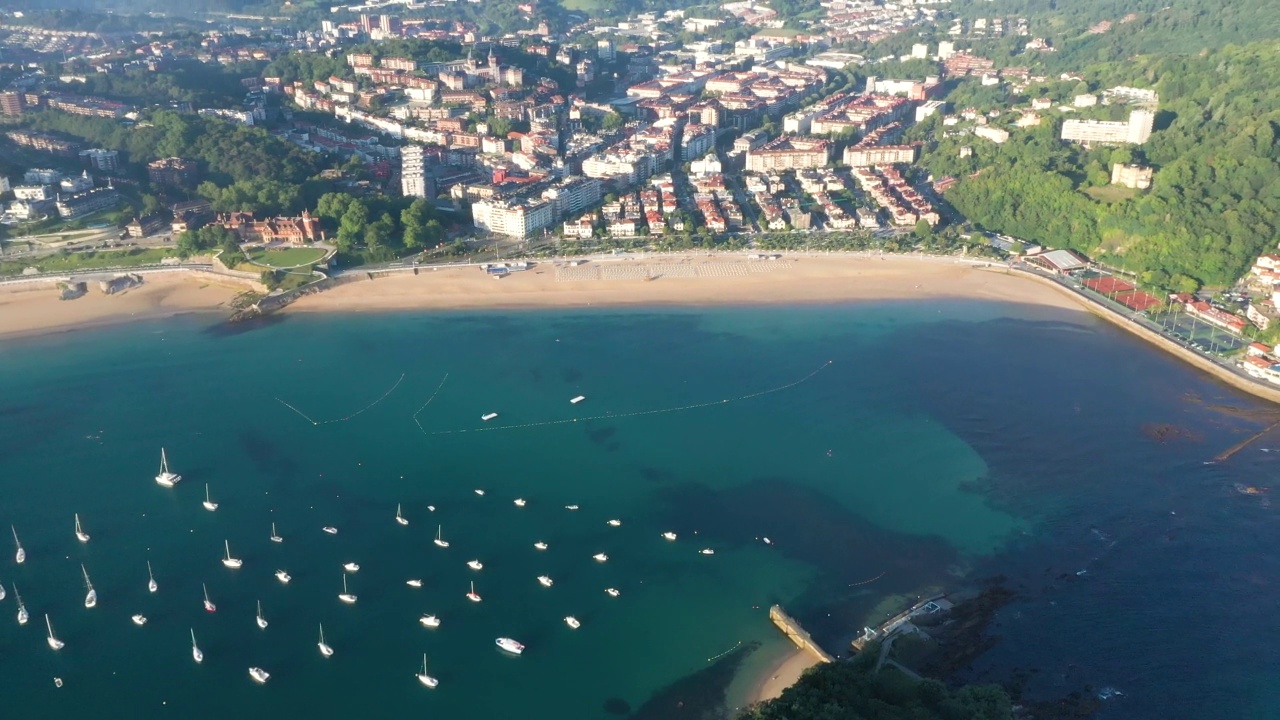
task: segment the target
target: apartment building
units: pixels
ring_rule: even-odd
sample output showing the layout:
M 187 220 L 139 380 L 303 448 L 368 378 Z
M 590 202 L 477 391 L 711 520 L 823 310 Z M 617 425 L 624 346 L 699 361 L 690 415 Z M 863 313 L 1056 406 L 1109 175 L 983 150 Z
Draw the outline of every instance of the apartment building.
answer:
M 551 225 L 554 219 L 554 206 L 550 201 L 538 199 L 512 200 L 498 200 L 482 200 L 472 204 L 473 222 L 476 227 L 496 234 L 519 239 L 524 238 Z
M 746 170 L 750 172 L 764 172 L 802 168 L 823 167 L 829 162 L 831 149 L 829 141 L 821 139 L 803 138 L 784 136 L 746 154 Z

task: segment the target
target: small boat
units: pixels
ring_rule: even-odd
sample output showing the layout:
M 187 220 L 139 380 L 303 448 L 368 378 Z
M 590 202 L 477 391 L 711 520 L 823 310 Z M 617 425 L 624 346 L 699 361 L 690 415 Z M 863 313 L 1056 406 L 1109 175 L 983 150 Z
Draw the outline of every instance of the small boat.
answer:
M 268 621 L 266 621 L 262 614 L 260 600 L 257 603 L 257 609 L 256 622 L 257 626 L 261 629 L 265 629 L 268 625 Z
M 336 527 L 329 526 L 325 526 L 321 530 L 327 534 L 334 535 L 338 534 L 338 531 Z
M 437 687 L 438 683 L 437 679 L 427 674 L 426 666 L 427 664 L 426 656 L 424 653 L 423 660 L 422 672 L 416 675 L 418 679 L 425 687 L 432 688 Z
M 572 511 L 576 511 L 579 509 L 579 505 L 574 504 L 572 505 L 566 505 L 564 506 L 566 510 Z
M 516 498 L 513 502 L 515 506 L 520 507 L 525 507 L 527 503 L 523 498 Z
M 204 591 L 204 596 L 203 605 L 206 612 L 213 613 L 217 611 L 216 605 L 210 601 L 207 591 L 207 586 L 202 583 L 202 587 Z
M 93 608 L 96 606 L 98 598 L 96 592 L 91 583 L 83 564 L 81 564 L 82 570 L 87 590 L 87 593 L 85 597 L 84 604 L 85 608 Z
M 282 543 L 283 539 L 277 532 L 275 523 L 272 522 L 272 529 L 271 534 L 269 538 L 271 542 L 278 543 Z
M 481 602 L 482 600 L 481 596 L 475 592 L 474 585 L 474 581 L 472 581 L 470 587 L 470 591 L 466 595 L 467 599 L 473 602 Z
M 618 519 L 611 519 L 607 521 L 608 526 L 617 527 L 623 523 Z
M 231 557 L 229 550 L 229 541 L 224 540 L 224 546 L 226 550 L 226 554 L 222 560 L 222 564 L 228 568 L 234 569 L 238 569 L 242 567 L 243 563 L 242 559 Z
M 14 584 L 14 592 L 18 608 L 17 619 L 19 625 L 25 625 L 29 619 L 29 615 L 16 588 L 16 584 Z
M 592 556 L 596 561 L 601 563 L 606 562 L 608 558 L 607 554 L 603 553 L 598 553 Z
M 346 572 L 353 573 L 360 571 L 360 566 L 356 563 L 352 562 L 348 562 L 343 565 L 343 567 Z
M 573 616 L 565 616 L 564 621 L 569 627 L 573 629 L 577 629 L 581 627 L 581 623 Z
M 764 543 L 767 545 L 771 545 L 773 544 L 770 538 L 766 537 L 762 538 Z
M 449 542 L 442 540 L 442 525 L 439 525 L 436 537 L 434 540 L 434 544 L 441 548 L 445 548 L 449 547 Z
M 16 564 L 24 564 L 26 557 L 25 550 L 21 545 L 16 532 L 16 528 L 11 525 L 11 528 L 15 542 L 16 547 L 15 560 Z
M 473 570 L 479 571 L 483 569 L 483 565 L 478 559 L 474 559 L 467 562 L 467 566 Z
M 90 540 L 90 536 L 82 530 L 80 520 L 77 513 L 75 516 L 75 537 L 82 543 L 86 543 Z
M 65 646 L 64 642 L 56 638 L 52 630 L 48 614 L 45 614 L 47 629 L 48 627 L 48 634 L 47 643 L 52 649 L 56 651 L 61 649 Z
M 259 684 L 264 684 L 270 679 L 270 673 L 258 667 L 250 667 L 248 671 L 249 674 L 252 679 Z
M 136 614 L 131 617 L 132 621 L 135 625 L 142 626 L 147 623 L 147 619 L 144 615 L 140 614 Z
M 482 415 L 481 420 L 486 422 L 495 418 L 498 417 L 498 413 L 494 412 L 490 412 Z
M 440 619 L 436 616 L 431 614 L 427 614 L 420 617 L 419 621 L 424 627 L 435 628 L 440 626 Z
M 59 688 L 63 687 L 63 682 L 62 678 L 58 677 L 54 677 L 53 680 L 55 687 Z
M 211 512 L 218 509 L 218 503 L 212 501 L 209 495 L 209 483 L 205 483 L 205 501 L 200 504 L 205 506 L 205 510 L 209 510 Z
M 605 592 L 612 597 L 617 597 L 620 595 L 620 591 L 615 588 L 610 587 L 605 589 Z
M 542 575 L 537 577 L 538 582 L 545 587 L 551 587 L 553 584 L 553 580 L 548 576 Z
M 581 395 L 571 398 L 570 403 L 575 405 L 585 400 L 585 396 Z
M 330 657 L 334 654 L 334 650 L 325 642 L 323 632 L 323 627 L 320 623 L 319 634 L 319 640 L 317 645 L 323 657 Z
M 665 539 L 669 541 L 675 541 L 677 538 L 677 533 L 668 531 L 663 533 L 662 536 Z
M 275 577 L 283 584 L 287 584 L 291 581 L 291 577 L 284 569 L 280 569 L 275 572 Z
M 540 550 L 546 550 L 548 546 L 547 543 L 540 541 L 534 543 L 535 549 Z
M 423 583 L 422 579 L 411 579 L 405 582 L 410 587 L 418 588 L 422 587 Z
M 160 485 L 167 488 L 171 488 L 181 481 L 181 476 L 171 472 L 167 464 L 167 458 L 164 448 L 161 449 L 161 466 L 159 474 L 155 478 L 155 482 Z
M 7 595 L 6 591 L 3 585 L 4 584 L 0 584 L 0 600 L 4 600 Z
M 701 550 L 700 549 L 699 553 L 705 555 L 714 555 L 714 550 L 710 548 L 705 548 Z
M 500 637 L 495 640 L 496 645 L 500 648 L 506 651 L 517 655 L 521 654 L 525 648 L 525 646 L 515 640 L 510 638 Z
M 204 657 L 196 642 L 193 629 L 191 629 L 192 649 L 192 654 L 193 658 L 196 663 L 202 663 Z
M 401 507 L 398 503 L 395 518 L 397 523 L 403 526 L 407 526 L 410 522 L 402 516 Z
M 151 594 L 157 592 L 158 588 L 158 584 L 154 579 L 151 566 L 149 561 L 147 561 L 148 573 L 149 577 L 148 586 L 148 590 Z
M 475 489 L 474 491 L 476 495 L 480 496 L 484 496 L 485 494 L 485 490 L 481 489 Z
M 346 575 L 344 572 L 343 579 L 343 592 L 338 596 L 341 601 L 348 604 L 354 604 L 357 600 L 357 596 L 348 592 L 346 579 Z
M 433 505 L 428 505 L 427 507 L 430 512 L 434 512 L 437 508 Z

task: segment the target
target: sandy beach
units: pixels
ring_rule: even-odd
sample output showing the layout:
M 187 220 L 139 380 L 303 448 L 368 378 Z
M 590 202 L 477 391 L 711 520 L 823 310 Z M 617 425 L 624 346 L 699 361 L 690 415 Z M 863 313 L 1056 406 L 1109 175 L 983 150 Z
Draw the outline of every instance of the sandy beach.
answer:
M 769 670 L 767 674 L 763 675 L 750 700 L 751 703 L 767 701 L 779 697 L 785 689 L 795 684 L 806 670 L 818 664 L 818 660 L 808 652 L 797 649 Z
M 1079 306 L 1054 288 L 1022 278 L 982 269 L 951 260 L 905 256 L 785 256 L 777 261 L 747 260 L 744 255 L 696 256 L 649 256 L 642 259 L 590 261 L 578 267 L 541 263 L 529 270 L 515 273 L 497 280 L 476 267 L 420 268 L 419 274 L 402 272 L 353 283 L 302 298 L 287 308 L 288 312 L 369 311 L 373 310 L 567 307 L 679 304 L 686 305 L 831 302 L 849 300 L 945 298 L 973 298 L 1032 304 L 1079 310 Z
M 212 282 L 183 272 L 146 275 L 142 285 L 114 295 L 104 295 L 93 282 L 84 296 L 71 300 L 60 300 L 57 288 L 48 283 L 0 286 L 0 338 L 56 332 L 82 327 L 93 327 L 142 319 L 165 317 L 184 313 L 219 310 L 244 289 Z

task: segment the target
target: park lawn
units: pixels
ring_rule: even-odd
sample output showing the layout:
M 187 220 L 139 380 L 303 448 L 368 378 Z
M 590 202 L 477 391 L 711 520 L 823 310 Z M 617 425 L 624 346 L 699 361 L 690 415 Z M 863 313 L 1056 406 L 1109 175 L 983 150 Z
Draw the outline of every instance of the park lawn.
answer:
M 561 6 L 567 10 L 577 10 L 589 12 L 596 10 L 603 5 L 602 0 L 562 0 Z
M 322 259 L 327 254 L 325 250 L 317 248 L 288 248 L 284 249 L 256 249 L 249 253 L 250 260 L 259 265 L 279 269 L 285 269 L 311 265 Z
M 170 248 L 148 249 L 133 248 L 125 250 L 80 252 L 76 253 L 60 253 L 35 259 L 24 259 L 13 261 L 0 261 L 0 276 L 10 276 L 19 275 L 28 267 L 35 267 L 42 272 L 68 272 L 90 270 L 114 267 L 130 267 L 159 264 L 162 259 L 175 256 L 175 252 Z
M 1138 191 L 1134 189 L 1116 185 L 1090 187 L 1084 190 L 1085 193 L 1095 200 L 1107 204 L 1114 204 L 1128 200 L 1136 196 Z

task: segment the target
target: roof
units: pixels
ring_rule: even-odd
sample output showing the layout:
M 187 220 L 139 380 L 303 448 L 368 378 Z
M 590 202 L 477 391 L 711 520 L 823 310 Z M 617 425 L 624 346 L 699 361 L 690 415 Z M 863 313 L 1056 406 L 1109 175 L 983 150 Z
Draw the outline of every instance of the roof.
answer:
M 1086 263 L 1082 257 L 1070 250 L 1053 250 L 1037 256 L 1042 260 L 1049 263 L 1061 272 L 1065 272 L 1085 267 Z

